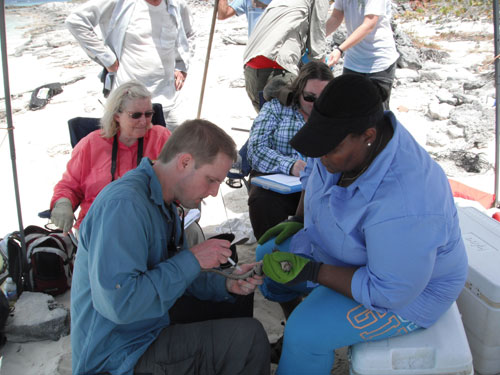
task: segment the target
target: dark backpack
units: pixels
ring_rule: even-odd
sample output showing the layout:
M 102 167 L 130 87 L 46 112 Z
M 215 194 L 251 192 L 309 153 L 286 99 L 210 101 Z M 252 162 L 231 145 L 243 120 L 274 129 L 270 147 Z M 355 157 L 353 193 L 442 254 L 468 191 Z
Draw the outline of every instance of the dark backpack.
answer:
M 29 226 L 24 230 L 27 252 L 24 256 L 21 246 L 20 236 L 19 232 L 12 233 L 8 241 L 9 263 L 9 273 L 17 285 L 19 295 L 25 290 L 45 293 L 53 295 L 61 294 L 70 289 L 73 269 L 74 256 L 76 252 L 76 246 L 69 236 L 64 236 L 60 230 L 52 231 L 36 226 Z
M 10 311 L 9 303 L 5 295 L 0 290 L 0 348 L 5 344 L 6 340 L 5 334 L 4 330 L 7 319 L 9 315 Z

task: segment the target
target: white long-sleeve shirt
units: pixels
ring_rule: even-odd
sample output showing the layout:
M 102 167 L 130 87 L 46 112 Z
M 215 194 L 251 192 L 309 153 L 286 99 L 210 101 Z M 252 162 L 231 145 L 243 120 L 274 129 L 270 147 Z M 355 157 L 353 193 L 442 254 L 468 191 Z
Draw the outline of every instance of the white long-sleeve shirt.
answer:
M 174 80 L 174 69 L 187 72 L 189 65 L 189 46 L 188 39 L 193 33 L 188 9 L 182 0 L 168 0 L 155 7 L 143 0 L 90 0 L 67 17 L 66 25 L 90 58 L 108 68 L 118 59 L 120 65 L 114 87 L 134 78 L 143 83 L 152 94 L 153 101 L 161 103 L 166 110 L 174 106 L 176 95 Z M 98 26 L 103 37 L 98 36 L 96 30 Z

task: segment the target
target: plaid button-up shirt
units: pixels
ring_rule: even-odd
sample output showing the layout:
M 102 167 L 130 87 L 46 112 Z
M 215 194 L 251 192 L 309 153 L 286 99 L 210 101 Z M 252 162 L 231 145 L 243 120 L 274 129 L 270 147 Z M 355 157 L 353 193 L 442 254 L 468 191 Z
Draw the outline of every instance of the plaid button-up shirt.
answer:
M 252 168 L 256 171 L 264 173 L 279 173 L 290 174 L 291 169 L 296 161 L 300 159 L 306 160 L 302 155 L 290 146 L 289 141 L 305 123 L 303 116 L 295 107 L 289 107 L 283 106 L 277 99 L 274 99 L 264 104 L 257 118 L 255 119 L 250 132 L 250 136 L 248 144 L 248 160 Z

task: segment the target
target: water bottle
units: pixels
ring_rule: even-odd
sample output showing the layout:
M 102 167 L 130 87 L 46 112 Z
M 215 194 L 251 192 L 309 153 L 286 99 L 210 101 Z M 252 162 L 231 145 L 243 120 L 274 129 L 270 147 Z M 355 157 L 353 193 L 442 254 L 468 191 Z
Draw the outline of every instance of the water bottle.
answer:
M 8 277 L 5 282 L 4 285 L 4 293 L 11 306 L 14 304 L 17 299 L 17 288 L 16 284 L 11 277 Z

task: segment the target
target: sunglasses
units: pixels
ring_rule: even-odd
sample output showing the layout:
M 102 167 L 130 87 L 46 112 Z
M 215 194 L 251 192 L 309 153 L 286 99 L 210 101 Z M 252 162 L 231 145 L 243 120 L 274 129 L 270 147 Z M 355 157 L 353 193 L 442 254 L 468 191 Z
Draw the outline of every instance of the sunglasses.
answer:
M 150 118 L 153 116 L 154 112 L 154 111 L 150 110 L 152 111 L 140 112 L 129 112 L 127 111 L 128 116 L 131 118 L 136 120 L 141 118 L 144 114 L 145 118 Z
M 302 93 L 302 94 L 304 101 L 312 103 L 314 103 L 317 98 L 314 94 L 306 94 Z

